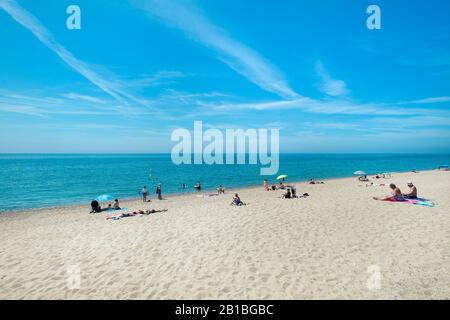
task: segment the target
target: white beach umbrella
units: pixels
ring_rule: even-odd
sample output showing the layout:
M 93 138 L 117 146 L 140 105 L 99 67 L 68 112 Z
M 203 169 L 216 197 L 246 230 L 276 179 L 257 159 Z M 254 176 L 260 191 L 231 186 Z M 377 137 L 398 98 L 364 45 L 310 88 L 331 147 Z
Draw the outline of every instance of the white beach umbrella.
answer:
M 354 175 L 365 175 L 367 174 L 363 171 L 359 170 L 355 172 L 354 171 Z

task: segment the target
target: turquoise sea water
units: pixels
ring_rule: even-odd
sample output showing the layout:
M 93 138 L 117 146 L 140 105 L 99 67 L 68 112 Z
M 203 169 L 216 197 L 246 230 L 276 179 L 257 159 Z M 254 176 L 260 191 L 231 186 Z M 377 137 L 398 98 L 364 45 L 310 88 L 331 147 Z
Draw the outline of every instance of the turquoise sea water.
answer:
M 227 187 L 238 187 L 262 184 L 264 177 L 259 175 L 259 165 L 173 165 L 169 154 L 102 154 L 0 154 L 0 170 L 1 174 L 0 193 L 0 211 L 5 211 L 84 203 L 88 205 L 92 199 L 101 194 L 110 194 L 120 199 L 137 197 L 140 189 L 145 185 L 149 188 L 152 198 L 157 183 L 162 183 L 163 195 L 184 192 L 194 192 L 192 187 L 197 181 L 201 181 L 204 190 L 215 189 L 220 183 Z M 288 181 L 303 181 L 311 178 L 320 179 L 352 176 L 354 171 L 361 170 L 369 173 L 433 169 L 442 164 L 450 164 L 450 155 L 398 154 L 280 154 L 280 174 L 289 174 Z M 190 189 L 183 192 L 180 187 L 184 182 Z M 268 177 L 269 182 L 275 181 L 275 177 Z

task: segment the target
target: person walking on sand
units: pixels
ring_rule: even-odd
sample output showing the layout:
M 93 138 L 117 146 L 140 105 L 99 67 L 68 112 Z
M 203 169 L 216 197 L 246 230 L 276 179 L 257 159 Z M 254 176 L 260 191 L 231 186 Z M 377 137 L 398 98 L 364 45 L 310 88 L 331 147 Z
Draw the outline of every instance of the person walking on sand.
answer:
M 148 190 L 145 185 L 141 191 L 142 196 L 143 198 L 143 202 L 147 202 Z
M 264 181 L 263 185 L 265 190 L 267 190 L 267 184 L 268 186 L 267 181 L 267 179 L 264 179 Z
M 159 200 L 162 200 L 162 196 L 161 192 L 162 194 L 161 184 L 159 183 L 156 189 L 156 193 Z

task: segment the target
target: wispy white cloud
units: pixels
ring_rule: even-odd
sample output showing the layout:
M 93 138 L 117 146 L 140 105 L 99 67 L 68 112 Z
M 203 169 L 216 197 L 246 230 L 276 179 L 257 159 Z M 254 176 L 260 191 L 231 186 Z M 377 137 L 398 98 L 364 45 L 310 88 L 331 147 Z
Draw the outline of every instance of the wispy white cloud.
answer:
M 152 75 L 144 75 L 130 79 L 122 79 L 122 86 L 127 88 L 140 89 L 164 85 L 173 84 L 177 78 L 182 78 L 188 76 L 182 72 L 174 71 L 160 71 Z
M 321 82 L 319 86 L 319 90 L 326 94 L 330 96 L 341 96 L 348 95 L 349 91 L 345 82 L 341 80 L 337 80 L 332 78 L 325 69 L 321 61 L 316 61 L 316 72 L 321 79 Z
M 59 43 L 55 39 L 51 32 L 45 28 L 43 24 L 34 16 L 22 7 L 14 0 L 0 0 L 0 8 L 7 12 L 11 17 L 28 30 L 40 41 L 57 55 L 71 68 L 77 72 L 99 88 L 104 92 L 111 96 L 119 102 L 125 105 L 129 104 L 129 100 L 139 103 L 143 103 L 141 101 L 128 92 L 124 90 L 120 81 L 108 80 L 91 66 L 75 57 L 75 56 Z
M 389 104 L 373 103 L 359 103 L 348 100 L 321 100 L 304 97 L 299 99 L 248 103 L 225 103 L 221 104 L 203 103 L 202 106 L 221 112 L 236 112 L 236 110 L 258 110 L 262 111 L 267 110 L 298 109 L 308 113 L 329 114 L 354 115 L 362 115 L 375 116 L 392 115 L 394 116 L 407 115 L 430 114 L 440 112 L 432 109 L 412 108 L 404 108 L 397 106 L 393 106 Z
M 47 96 L 48 93 L 41 90 L 33 90 L 33 92 L 20 92 L 4 90 L 0 90 L 0 113 L 19 113 L 31 116 L 36 116 L 50 118 L 59 115 L 124 115 L 124 113 L 128 113 L 132 114 L 132 110 L 151 112 L 144 108 L 134 108 L 120 105 L 112 98 L 106 99 L 102 99 L 87 95 L 83 95 L 75 93 L 68 93 L 55 96 Z
M 135 5 L 144 10 L 150 15 L 161 19 L 167 24 L 175 28 L 182 30 L 187 36 L 217 53 L 220 60 L 227 64 L 232 69 L 246 78 L 250 81 L 266 91 L 274 93 L 286 99 L 295 99 L 300 97 L 288 84 L 283 74 L 273 65 L 259 53 L 229 36 L 225 31 L 217 26 L 201 13 L 199 9 L 194 7 L 192 3 L 187 4 L 180 1 L 166 0 L 152 0 L 148 1 L 136 0 L 131 0 Z
M 157 114 L 152 110 L 145 108 L 139 108 L 134 105 L 125 106 L 118 103 L 113 99 L 109 97 L 103 98 L 98 98 L 92 95 L 75 93 L 72 92 L 50 96 L 48 90 L 35 90 L 22 92 L 0 89 L 0 113 L 19 113 L 24 115 L 51 118 L 64 115 L 69 115 L 118 116 L 130 118 L 140 118 L 143 116 L 157 116 L 157 120 L 176 121 L 183 119 L 188 119 L 195 118 L 203 108 L 200 104 L 201 101 L 207 103 L 230 96 L 217 92 L 194 93 L 180 92 L 173 90 L 166 90 L 162 95 L 149 99 L 143 100 L 144 103 L 150 105 L 158 110 Z M 189 112 L 185 111 L 189 108 Z
M 433 97 L 415 100 L 410 101 L 406 101 L 397 103 L 398 104 L 432 104 L 439 103 L 450 102 L 450 96 L 442 96 L 440 97 Z
M 440 117 L 436 116 L 413 116 L 391 117 L 362 118 L 356 119 L 349 123 L 350 122 L 320 120 L 313 122 L 302 122 L 295 128 L 302 128 L 302 132 L 311 131 L 320 134 L 325 134 L 331 132 L 345 132 L 349 135 L 355 135 L 355 133 L 369 135 L 384 133 L 407 133 L 435 131 L 450 133 L 450 119 L 444 115 Z M 440 129 L 436 129 L 439 125 Z
M 100 104 L 104 104 L 108 103 L 106 100 L 88 95 L 84 95 L 71 92 L 72 93 L 67 93 L 62 95 L 63 97 L 74 100 L 79 100 L 94 103 Z

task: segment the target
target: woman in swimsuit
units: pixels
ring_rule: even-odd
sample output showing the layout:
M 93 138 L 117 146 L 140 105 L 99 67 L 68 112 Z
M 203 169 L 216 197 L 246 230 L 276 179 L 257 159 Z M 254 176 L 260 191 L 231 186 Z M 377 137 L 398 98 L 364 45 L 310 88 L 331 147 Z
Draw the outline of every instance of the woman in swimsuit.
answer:
M 390 186 L 391 190 L 392 188 L 391 196 L 389 196 L 382 198 L 377 197 L 373 197 L 374 200 L 389 201 L 404 201 L 405 199 L 401 191 L 395 184 L 391 183 Z

